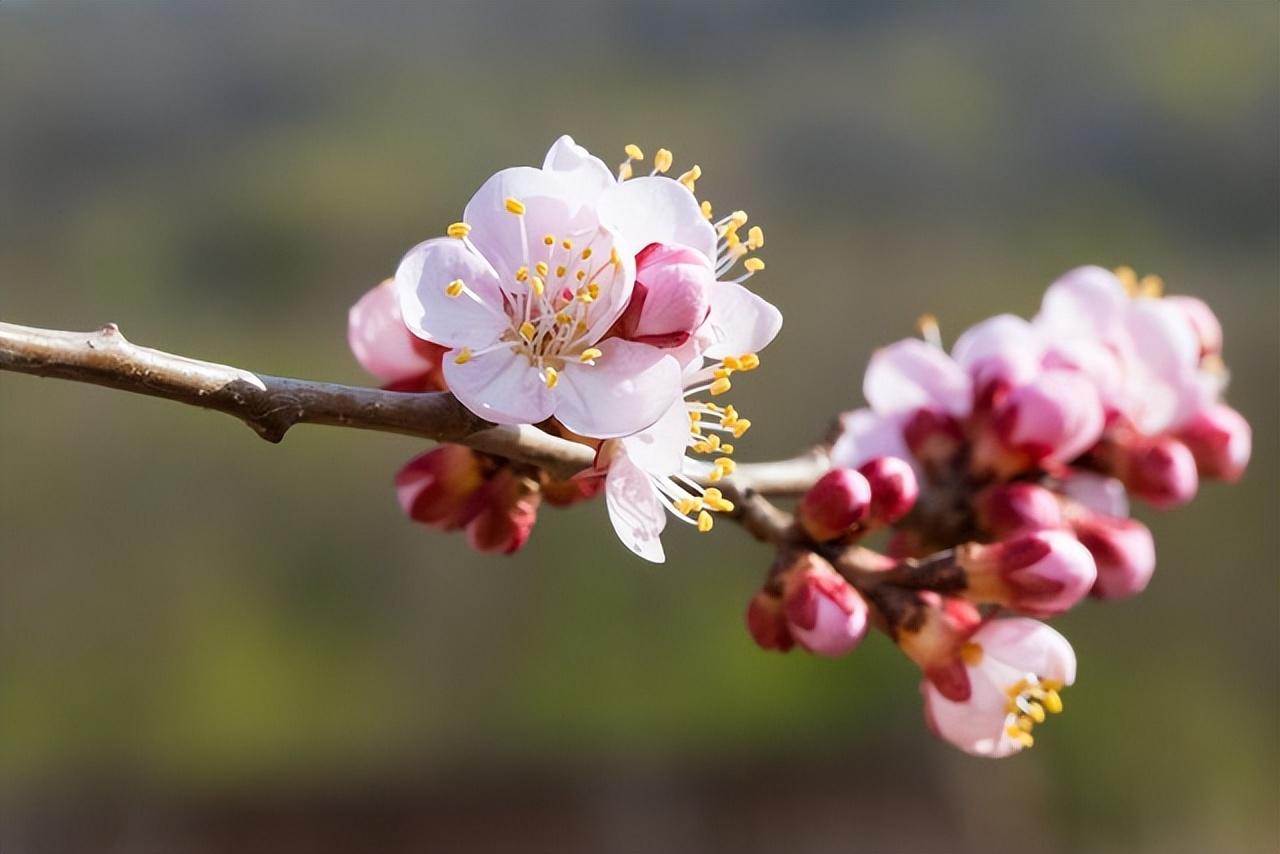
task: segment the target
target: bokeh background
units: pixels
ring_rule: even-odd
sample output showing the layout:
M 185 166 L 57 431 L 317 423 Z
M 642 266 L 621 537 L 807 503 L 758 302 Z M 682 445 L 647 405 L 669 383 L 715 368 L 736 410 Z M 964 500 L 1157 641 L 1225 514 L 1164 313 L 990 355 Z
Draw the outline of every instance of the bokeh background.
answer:
M 1193 507 L 1144 517 L 1156 530 L 1162 564 L 1148 593 L 1135 601 L 1083 608 L 1058 622 L 1081 656 L 1081 678 L 1035 750 L 1001 763 L 966 758 L 925 733 L 913 668 L 881 637 L 841 661 L 761 653 L 745 635 L 741 613 L 770 556 L 732 528 L 704 538 L 671 531 L 667 566 L 647 566 L 614 542 L 600 504 L 544 513 L 529 546 L 515 558 L 485 558 L 401 518 L 389 478 L 423 443 L 401 437 L 301 426 L 275 447 L 226 417 L 60 381 L 0 374 L 0 851 L 199 851 L 1274 851 L 1278 845 L 1277 398 L 1280 199 L 1280 9 L 1274 2 L 760 3 L 55 2 L 0 0 L 0 318 L 73 330 L 115 321 L 137 342 L 279 374 L 364 382 L 343 341 L 346 308 L 414 243 L 454 220 L 472 191 L 496 168 L 540 161 L 547 144 L 566 131 L 613 162 L 626 142 L 675 150 L 677 171 L 701 163 L 700 195 L 766 226 L 768 271 L 752 283 L 786 313 L 786 330 L 734 401 L 755 420 L 746 456 L 783 456 L 821 436 L 834 412 L 856 405 L 866 356 L 932 310 L 948 336 L 999 310 L 1032 314 L 1048 281 L 1078 263 L 1129 264 L 1210 301 L 1226 326 L 1233 401 L 1255 425 L 1255 461 L 1240 486 L 1206 485 Z

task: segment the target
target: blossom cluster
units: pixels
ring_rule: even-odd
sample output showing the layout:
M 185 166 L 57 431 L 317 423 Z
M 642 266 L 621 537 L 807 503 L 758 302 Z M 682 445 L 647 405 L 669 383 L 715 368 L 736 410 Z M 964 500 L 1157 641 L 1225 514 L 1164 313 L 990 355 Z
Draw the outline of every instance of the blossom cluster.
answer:
M 922 319 L 923 340 L 905 339 L 875 352 L 863 380 L 868 407 L 845 414 L 830 454 L 834 468 L 810 488 L 796 511 L 802 546 L 783 553 L 748 609 L 747 625 L 762 648 L 784 650 L 795 644 L 820 655 L 843 654 L 859 644 L 869 623 L 881 625 L 923 672 L 926 719 L 939 735 L 971 754 L 1002 757 L 1033 744 L 1033 727 L 1062 708 L 1061 690 L 1075 679 L 1075 656 L 1067 639 L 1038 619 L 1061 614 L 1091 595 L 1103 599 L 1131 596 L 1146 588 L 1156 564 L 1151 531 L 1128 515 L 1130 496 L 1160 509 L 1191 501 L 1201 479 L 1235 480 L 1242 475 L 1250 454 L 1250 428 L 1243 417 L 1220 401 L 1226 383 L 1220 324 L 1205 303 L 1190 297 L 1165 297 L 1160 279 L 1083 266 L 1050 285 L 1038 314 L 1029 321 L 1007 314 L 988 319 L 962 333 L 947 353 L 933 318 Z M 890 528 L 885 556 L 866 550 L 859 542 L 877 528 Z
M 612 524 L 625 545 L 649 561 L 665 559 L 659 536 L 669 514 L 703 531 L 711 530 L 714 514 L 733 506 L 712 484 L 733 471 L 733 444 L 751 425 L 733 406 L 712 401 L 732 388 L 731 375 L 758 367 L 759 354 L 781 328 L 781 313 L 742 284 L 765 265 L 755 253 L 764 243 L 763 231 L 740 210 L 715 221 L 710 204 L 695 195 L 700 166 L 669 178 L 674 157 L 664 148 L 655 154 L 650 175 L 634 176 L 644 152 L 628 144 L 625 161 L 614 171 L 566 135 L 551 145 L 541 168 L 515 167 L 497 172 L 476 191 L 459 221 L 409 250 L 392 278 L 370 291 L 351 309 L 347 336 L 354 355 L 387 388 L 405 391 L 448 391 L 476 415 L 495 424 L 529 425 L 596 450 L 596 466 L 567 482 L 542 470 L 449 444 L 410 460 L 395 478 L 402 509 L 414 520 L 446 530 L 464 529 L 473 548 L 507 554 L 520 548 L 530 535 L 542 499 L 561 506 L 604 493 Z

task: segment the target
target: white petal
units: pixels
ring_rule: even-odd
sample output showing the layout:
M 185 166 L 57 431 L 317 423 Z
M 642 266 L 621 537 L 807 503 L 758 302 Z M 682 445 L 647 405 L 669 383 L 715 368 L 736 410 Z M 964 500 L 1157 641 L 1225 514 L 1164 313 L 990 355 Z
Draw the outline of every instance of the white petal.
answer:
M 621 441 L 628 457 L 643 469 L 658 476 L 680 473 L 684 461 L 686 448 L 690 433 L 690 421 L 688 411 L 682 399 L 678 399 L 653 425 L 631 436 L 625 437 Z
M 446 354 L 443 365 L 445 378 L 450 390 L 469 409 L 481 417 L 499 424 L 533 424 L 545 420 L 552 414 L 555 400 L 537 371 L 524 356 L 512 352 L 510 348 L 505 347 L 474 357 L 462 366 L 455 362 L 456 351 Z
M 710 288 L 708 317 L 696 335 L 700 342 L 704 342 L 705 355 L 713 359 L 748 353 L 757 353 L 770 343 L 782 327 L 782 316 L 778 309 L 743 286 L 732 282 L 718 282 Z
M 1076 657 L 1067 639 L 1050 626 L 1030 618 L 1008 618 L 993 620 L 985 624 L 970 639 L 984 650 L 982 669 L 991 669 L 997 663 L 1021 674 L 1034 674 L 1040 678 L 1055 680 L 1067 685 L 1074 684 L 1076 672 Z
M 654 424 L 681 395 L 681 368 L 676 360 L 659 349 L 629 341 L 611 338 L 595 345 L 603 352 L 592 365 L 569 361 L 560 374 L 560 381 L 555 391 L 557 399 L 554 415 L 568 428 L 579 435 L 597 438 L 612 438 L 630 435 Z
M 610 169 L 598 158 L 590 154 L 586 148 L 574 142 L 571 136 L 563 135 L 553 143 L 544 160 L 543 171 L 581 172 L 577 179 L 583 186 L 594 183 L 599 193 L 616 184 L 616 178 Z
M 599 190 L 588 170 L 546 171 L 530 167 L 515 167 L 500 171 L 483 184 L 466 206 L 463 219 L 471 228 L 469 239 L 495 268 L 504 283 L 512 282 L 516 270 L 523 265 L 535 263 L 542 258 L 531 253 L 544 251 L 543 237 L 549 233 L 558 241 L 568 238 L 580 243 L 596 233 L 597 221 L 594 206 Z M 512 214 L 506 208 L 507 198 L 514 198 L 526 207 L 523 215 Z
M 1044 348 L 1040 336 L 1033 326 L 1022 318 L 1009 314 L 1003 314 L 988 319 L 973 326 L 961 335 L 952 348 L 952 357 L 977 381 L 998 379 L 1020 384 L 1035 376 L 1040 366 Z
M 897 419 L 879 415 L 868 407 L 843 414 L 840 418 L 841 432 L 832 448 L 831 457 L 834 467 L 855 468 L 872 459 L 887 456 L 903 459 L 916 466 L 915 458 L 907 447 L 902 435 L 901 425 Z
M 1094 473 L 1077 470 L 1073 470 L 1069 476 L 1061 480 L 1060 491 L 1067 497 L 1076 501 L 1090 509 L 1108 516 L 1117 517 L 1128 517 L 1130 511 L 1126 488 L 1119 480 Z
M 605 496 L 610 520 L 620 540 L 637 555 L 652 562 L 661 563 L 666 557 L 659 537 L 666 524 L 666 513 L 647 474 L 623 453 L 619 453 L 612 462 L 606 477 Z
M 968 416 L 972 403 L 972 387 L 968 374 L 941 349 L 916 339 L 904 339 L 879 350 L 873 355 L 864 379 L 864 395 L 871 406 L 880 414 L 902 413 L 924 408 L 938 409 L 959 417 Z
M 600 196 L 599 215 L 602 222 L 613 227 L 633 256 L 650 243 L 680 244 L 694 249 L 705 255 L 710 262 L 715 262 L 717 237 L 713 226 L 704 218 L 694 195 L 676 180 L 657 176 L 637 178 L 619 183 Z
M 400 309 L 405 323 L 414 334 L 447 347 L 483 347 L 493 342 L 510 325 L 502 309 L 502 298 L 497 282 L 485 261 L 467 249 L 463 242 L 452 238 L 438 238 L 423 242 L 409 250 L 397 269 L 395 280 Z M 461 280 L 479 301 L 464 293 L 456 297 L 449 297 L 445 289 L 453 280 Z
M 1045 293 L 1039 313 L 1034 320 L 1035 325 L 1057 338 L 1082 337 L 1109 340 L 1117 330 L 1129 301 L 1128 295 L 1119 279 L 1109 271 L 1097 266 L 1085 266 L 1069 271 L 1052 284 Z

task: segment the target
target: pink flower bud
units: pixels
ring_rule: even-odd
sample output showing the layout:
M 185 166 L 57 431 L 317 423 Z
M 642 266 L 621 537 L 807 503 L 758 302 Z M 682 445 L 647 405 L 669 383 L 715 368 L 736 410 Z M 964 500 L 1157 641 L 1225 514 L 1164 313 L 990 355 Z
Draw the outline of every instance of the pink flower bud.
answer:
M 399 502 L 404 512 L 414 521 L 448 530 L 459 528 L 466 524 L 472 516 L 471 497 L 486 483 L 483 461 L 474 451 L 463 446 L 446 444 L 413 458 L 396 474 L 395 483 Z
M 802 500 L 797 515 L 806 532 L 817 542 L 825 542 L 840 537 L 865 518 L 871 505 L 872 491 L 867 479 L 856 470 L 837 468 L 826 473 L 811 487 Z
M 811 653 L 826 656 L 838 656 L 849 652 L 861 642 L 868 629 L 868 611 L 865 601 L 831 566 L 815 555 L 809 554 L 801 565 L 789 572 L 785 582 L 783 609 L 791 634 L 798 643 Z
M 867 480 L 871 493 L 871 501 L 868 519 L 881 524 L 893 524 L 908 514 L 914 506 L 919 494 L 919 486 L 914 470 L 906 461 L 896 457 L 878 457 L 862 465 L 857 471 Z
M 1064 637 L 1048 626 L 1027 618 L 990 620 L 972 633 L 956 651 L 948 680 L 941 683 L 928 677 L 922 685 L 927 723 L 935 733 L 967 753 L 994 758 L 1006 756 L 1033 745 L 1032 729 L 1063 709 L 1060 691 L 1074 682 L 1076 670 L 1075 654 Z
M 748 629 L 754 640 L 762 649 L 786 652 L 795 644 L 788 627 L 781 598 L 761 590 L 752 599 L 749 604 L 746 617 Z
M 1104 414 L 1096 389 L 1083 375 L 1071 370 L 1047 370 L 1026 384 L 1011 389 L 995 416 L 995 429 L 1001 441 L 1006 447 L 1023 455 L 1032 465 L 1048 461 L 1063 463 L 1069 462 L 1094 445 L 1100 437 L 1104 426 Z
M 1083 510 L 1072 517 L 1072 527 L 1077 537 L 1093 556 L 1097 567 L 1097 580 L 1092 591 L 1093 595 L 1107 599 L 1123 598 L 1135 595 L 1146 588 L 1154 572 L 1156 561 L 1154 542 L 1150 530 L 1140 522 L 1129 518 L 1114 517 Z
M 671 348 L 683 345 L 707 317 L 709 305 L 709 289 L 716 284 L 714 269 L 702 254 L 686 247 L 653 243 L 636 255 L 636 277 L 631 299 L 615 329 L 621 337 L 658 347 Z
M 1198 412 L 1179 432 L 1178 437 L 1192 453 L 1200 476 L 1234 482 L 1242 476 L 1251 455 L 1251 427 L 1240 413 L 1224 404 L 1218 404 Z
M 1199 484 L 1195 459 L 1188 447 L 1178 440 L 1166 436 L 1146 437 L 1139 436 L 1117 447 L 1117 469 L 1115 473 L 1133 495 L 1158 508 L 1164 509 L 1185 504 L 1195 496 Z
M 1090 551 L 1070 534 L 1058 531 L 1041 531 L 990 545 L 970 544 L 957 548 L 957 561 L 966 571 L 968 583 L 964 595 L 974 602 L 1001 604 L 1034 616 L 1048 617 L 1067 611 L 1089 593 L 1097 578 L 1097 569 Z
M 1223 334 L 1221 324 L 1210 307 L 1199 298 L 1188 296 L 1169 296 L 1164 298 L 1165 303 L 1174 306 L 1181 311 L 1193 330 L 1200 345 L 1201 357 L 1217 354 L 1222 352 Z
M 350 308 L 348 316 L 348 342 L 352 352 L 365 370 L 383 382 L 388 389 L 404 391 L 432 391 L 446 389 L 441 369 L 441 361 L 446 349 L 414 336 L 403 321 L 393 279 L 388 279 L 366 293 Z
M 475 550 L 485 553 L 512 554 L 524 545 L 531 533 L 536 520 L 540 496 L 536 483 L 517 475 L 510 468 L 504 467 L 497 470 L 473 496 L 470 509 L 472 515 L 466 526 L 467 541 Z
M 1063 527 L 1063 518 L 1059 499 L 1054 493 L 1036 484 L 1024 482 L 991 485 L 975 497 L 975 509 L 978 523 L 983 530 L 995 538 L 1003 538 L 1036 531 L 1056 529 Z

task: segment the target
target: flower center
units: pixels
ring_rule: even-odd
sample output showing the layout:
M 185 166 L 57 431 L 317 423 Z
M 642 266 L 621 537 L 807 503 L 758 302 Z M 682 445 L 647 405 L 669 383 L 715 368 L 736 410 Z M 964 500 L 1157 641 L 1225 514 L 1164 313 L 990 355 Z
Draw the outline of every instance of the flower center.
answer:
M 1006 690 L 1008 696 L 1006 726 L 1006 734 L 1024 747 L 1031 747 L 1034 742 L 1032 731 L 1036 725 L 1045 721 L 1047 714 L 1058 714 L 1064 709 L 1059 692 L 1064 685 L 1056 680 L 1040 679 L 1035 674 L 1028 674 Z

